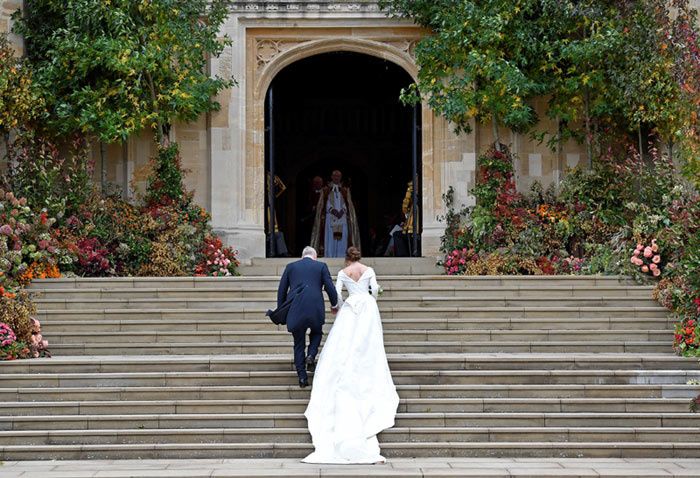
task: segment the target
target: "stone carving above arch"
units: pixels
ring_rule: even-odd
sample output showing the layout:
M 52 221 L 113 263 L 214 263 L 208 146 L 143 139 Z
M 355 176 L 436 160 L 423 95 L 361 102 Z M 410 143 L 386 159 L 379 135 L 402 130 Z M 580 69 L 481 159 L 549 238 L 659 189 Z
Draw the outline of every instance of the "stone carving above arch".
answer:
M 255 84 L 255 90 L 257 98 L 264 93 L 272 80 L 283 68 L 304 58 L 324 53 L 343 51 L 360 53 L 381 58 L 396 64 L 404 69 L 415 79 L 417 75 L 417 69 L 414 58 L 414 52 L 417 39 L 392 40 L 387 41 L 353 38 L 334 37 L 336 38 L 312 39 L 298 41 L 264 38 L 256 40 L 257 77 Z
M 257 13 L 262 12 L 271 12 L 277 14 L 293 14 L 309 12 L 314 13 L 347 13 L 351 14 L 356 13 L 380 13 L 381 9 L 377 1 L 339 2 L 341 1 L 325 1 L 321 0 L 313 2 L 303 1 L 294 1 L 288 0 L 283 2 L 279 1 L 275 2 L 255 0 L 250 1 L 232 1 L 229 7 L 233 14 Z
M 295 41 L 287 41 L 276 39 L 258 39 L 256 45 L 257 72 L 259 72 L 279 54 L 290 49 L 290 48 L 305 42 Z

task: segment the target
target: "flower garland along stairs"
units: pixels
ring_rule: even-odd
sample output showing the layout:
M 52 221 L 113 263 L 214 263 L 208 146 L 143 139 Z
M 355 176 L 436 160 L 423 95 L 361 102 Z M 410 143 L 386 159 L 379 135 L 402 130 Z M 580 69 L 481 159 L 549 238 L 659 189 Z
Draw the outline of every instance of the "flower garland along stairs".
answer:
M 688 383 L 700 378 L 697 360 L 673 355 L 673 324 L 665 309 L 651 299 L 651 289 L 616 277 L 556 276 L 455 277 L 439 275 L 429 259 L 385 260 L 367 261 L 376 268 L 385 293 L 379 299 L 389 360 L 401 400 L 395 428 L 381 434 L 380 441 L 386 456 L 700 457 L 700 415 L 689 412 L 689 403 L 699 387 Z M 244 277 L 71 279 L 36 280 L 32 286 L 46 338 L 51 342 L 54 358 L 0 363 L 0 460 L 38 459 L 236 457 L 302 457 L 312 449 L 303 414 L 310 390 L 298 388 L 292 364 L 290 335 L 264 318 L 263 311 L 273 305 L 279 275 L 285 260 L 258 260 L 241 270 Z M 341 263 L 330 261 L 331 270 L 337 271 Z

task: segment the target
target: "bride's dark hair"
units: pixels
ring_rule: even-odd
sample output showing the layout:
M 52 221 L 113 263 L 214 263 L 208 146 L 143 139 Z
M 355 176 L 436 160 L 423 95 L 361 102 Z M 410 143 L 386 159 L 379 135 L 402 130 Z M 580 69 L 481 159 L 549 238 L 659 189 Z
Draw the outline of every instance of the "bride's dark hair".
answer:
M 356 247 L 352 246 L 347 249 L 345 260 L 352 263 L 359 261 L 361 258 L 361 253 L 359 249 Z

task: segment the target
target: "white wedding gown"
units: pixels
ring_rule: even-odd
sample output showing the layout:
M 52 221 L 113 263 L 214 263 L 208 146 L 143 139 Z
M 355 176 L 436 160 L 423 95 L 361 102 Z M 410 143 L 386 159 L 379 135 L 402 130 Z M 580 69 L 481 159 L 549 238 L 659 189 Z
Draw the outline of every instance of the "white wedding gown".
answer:
M 376 434 L 393 426 L 399 400 L 390 372 L 384 348 L 382 324 L 375 298 L 378 294 L 378 284 L 373 269 L 368 267 L 357 282 L 340 270 L 335 287 L 340 301 L 343 284 L 350 294 L 340 309 L 320 355 L 314 378 L 310 401 L 305 413 L 315 449 L 303 462 L 330 464 L 367 464 L 383 461 Z

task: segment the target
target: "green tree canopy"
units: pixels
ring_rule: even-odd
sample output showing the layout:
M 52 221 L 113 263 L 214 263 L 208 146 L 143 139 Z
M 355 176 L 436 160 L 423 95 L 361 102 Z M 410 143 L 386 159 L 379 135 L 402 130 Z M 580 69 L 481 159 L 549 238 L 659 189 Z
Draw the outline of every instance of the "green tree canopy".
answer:
M 22 14 L 16 13 L 16 32 L 24 36 L 28 59 L 35 68 L 35 80 L 43 89 L 48 111 L 47 127 L 59 134 L 79 131 L 105 142 L 113 142 L 145 129 L 153 129 L 161 141 L 175 120 L 194 121 L 200 114 L 220 108 L 214 97 L 222 90 L 233 85 L 232 79 L 208 76 L 207 61 L 221 54 L 229 39 L 217 37 L 227 14 L 227 0 L 27 0 Z
M 423 99 L 438 113 L 454 124 L 458 131 L 469 131 L 471 121 L 495 121 L 517 131 L 536 131 L 537 118 L 532 103 L 536 96 L 549 99 L 546 114 L 559 124 L 558 131 L 550 132 L 557 142 L 573 137 L 588 144 L 590 158 L 593 139 L 603 131 L 621 133 L 654 130 L 664 141 L 682 143 L 686 146 L 686 160 L 692 162 L 699 150 L 697 119 L 700 108 L 700 46 L 696 13 L 686 0 L 510 0 L 385 0 L 382 5 L 395 15 L 410 18 L 433 32 L 421 40 L 416 49 L 416 59 L 420 69 L 418 81 L 402 95 L 405 101 L 414 102 Z
M 537 2 L 533 0 L 456 1 L 452 0 L 398 0 L 387 3 L 394 13 L 413 18 L 416 22 L 431 29 L 433 33 L 420 41 L 416 49 L 416 58 L 420 67 L 418 81 L 403 97 L 410 101 L 417 101 L 422 95 L 434 110 L 454 124 L 457 130 L 469 132 L 471 120 L 488 121 L 493 119 L 515 130 L 526 130 L 536 123 L 536 114 L 527 99 L 545 92 L 546 85 L 540 76 L 532 74 L 534 69 L 530 61 L 542 55 L 538 38 L 542 33 L 542 24 L 538 17 Z

